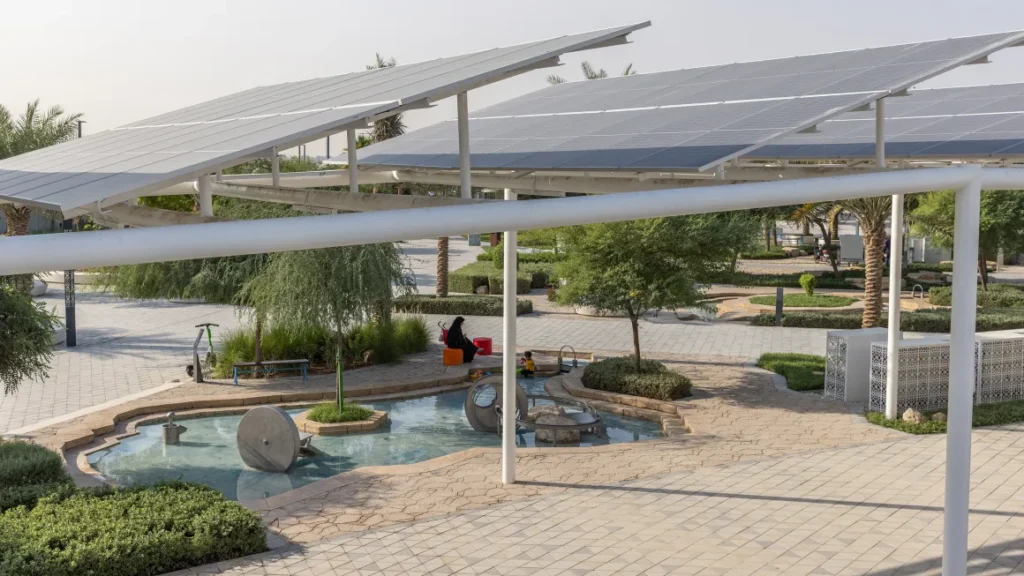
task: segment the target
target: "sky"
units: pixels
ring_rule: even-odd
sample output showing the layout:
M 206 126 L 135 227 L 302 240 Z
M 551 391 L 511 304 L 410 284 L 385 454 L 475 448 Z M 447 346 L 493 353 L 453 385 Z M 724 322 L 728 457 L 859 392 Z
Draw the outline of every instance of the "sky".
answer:
M 48 0 L 44 11 L 39 3 L 4 1 L 4 27 L 0 39 L 0 103 L 19 114 L 29 100 L 40 99 L 43 106 L 61 104 L 67 111 L 84 113 L 86 135 L 253 87 L 358 71 L 374 60 L 375 53 L 409 63 L 649 20 L 653 26 L 631 34 L 631 44 L 566 55 L 560 68 L 534 71 L 470 92 L 469 107 L 473 110 L 546 87 L 545 76 L 554 72 L 572 80 L 582 79 L 578 64 L 584 59 L 614 75 L 631 63 L 640 73 L 1024 29 L 1024 3 L 1017 0 L 860 0 L 854 3 L 831 0 L 483 0 L 349 0 L 289 2 L 278 0 Z M 1024 49 L 1009 49 L 995 55 L 991 64 L 965 67 L 921 84 L 926 87 L 1024 82 Z M 454 98 L 434 108 L 405 114 L 411 130 L 455 116 Z M 324 153 L 321 142 L 307 146 L 310 156 Z

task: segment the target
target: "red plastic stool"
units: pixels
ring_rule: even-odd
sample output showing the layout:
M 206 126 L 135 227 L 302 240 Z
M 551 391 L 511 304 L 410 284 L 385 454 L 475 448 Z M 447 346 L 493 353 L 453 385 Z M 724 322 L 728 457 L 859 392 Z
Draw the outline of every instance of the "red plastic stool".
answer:
M 473 343 L 479 350 L 477 354 L 483 356 L 488 356 L 492 355 L 493 350 L 492 345 L 492 338 L 480 337 L 482 338 L 474 338 Z

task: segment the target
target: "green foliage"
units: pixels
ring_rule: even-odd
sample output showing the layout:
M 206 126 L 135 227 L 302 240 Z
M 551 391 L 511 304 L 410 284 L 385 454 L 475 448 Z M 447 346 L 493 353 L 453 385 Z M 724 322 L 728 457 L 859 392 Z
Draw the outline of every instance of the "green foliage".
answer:
M 449 276 L 449 287 L 451 292 L 470 294 L 475 294 L 476 289 L 481 286 L 488 286 L 488 293 L 494 295 L 503 293 L 503 270 L 496 269 L 491 261 L 477 261 L 466 265 L 452 272 Z M 517 294 L 528 294 L 533 287 L 544 288 L 556 277 L 556 265 L 543 263 L 532 263 L 521 266 L 517 271 Z
M 354 404 L 349 403 L 340 408 L 335 402 L 325 402 L 315 406 L 308 412 L 307 417 L 311 421 L 319 423 L 328 424 L 362 421 L 369 419 L 373 412 L 371 409 Z
M 761 368 L 780 374 L 787 379 L 787 384 L 790 389 L 799 391 L 818 390 L 824 388 L 824 375 L 826 363 L 826 358 L 822 356 L 790 353 L 767 353 L 761 355 L 756 365 Z
M 817 277 L 812 274 L 802 274 L 799 279 L 800 286 L 804 289 L 806 296 L 813 296 L 815 288 L 817 284 Z
M 841 329 L 855 329 L 861 327 L 861 314 L 837 313 L 791 312 L 783 315 L 783 327 L 790 327 Z M 950 310 L 924 310 L 901 313 L 901 330 L 915 332 L 938 333 L 950 333 Z M 1024 328 L 1024 310 L 1019 308 L 987 309 L 983 308 L 977 312 L 976 331 L 992 331 Z M 751 321 L 752 325 L 765 326 L 775 326 L 774 314 L 760 314 Z M 887 316 L 883 314 L 879 325 L 887 325 Z
M 470 296 L 452 296 L 441 298 L 431 295 L 407 295 L 395 299 L 394 308 L 396 312 L 453 316 L 503 316 L 503 305 L 501 297 L 488 295 Z M 517 315 L 533 313 L 532 301 L 525 299 L 517 299 Z
M 424 320 L 420 317 L 402 317 L 387 322 L 353 326 L 343 334 L 343 356 L 347 366 L 369 363 L 386 363 L 400 360 L 402 356 L 425 351 L 429 343 L 430 337 Z M 284 325 L 274 325 L 263 333 L 263 352 L 265 361 L 306 358 L 314 366 L 336 367 L 336 341 L 332 331 L 322 326 L 315 325 L 299 327 Z M 254 361 L 254 331 L 251 327 L 225 331 L 221 338 L 214 375 L 219 378 L 231 377 L 233 364 Z
M 933 272 L 952 272 L 953 266 L 951 262 L 945 263 L 935 263 L 913 262 L 908 264 L 908 270 L 911 272 L 920 272 L 924 271 Z
M 233 166 L 224 170 L 223 173 L 232 175 L 253 174 L 264 174 L 271 173 L 272 169 L 272 160 L 269 158 L 258 158 L 256 159 Z M 299 172 L 316 171 L 321 169 L 322 165 L 316 161 L 306 158 L 300 158 L 296 156 L 287 157 L 282 155 L 278 161 L 279 167 L 279 171 L 283 173 L 292 172 Z
M 567 256 L 563 253 L 547 252 L 517 252 L 517 266 L 520 267 L 531 264 L 556 264 L 565 260 Z M 504 265 L 504 248 L 503 243 L 499 243 L 493 248 L 486 249 L 476 257 L 476 262 L 491 262 L 497 270 L 502 270 Z
M 977 405 L 973 407 L 972 416 L 972 427 L 994 426 L 1020 422 L 1024 422 L 1024 401 L 1013 401 L 1009 402 Z M 943 433 L 947 432 L 947 421 L 934 421 L 929 418 L 937 412 L 929 412 L 923 413 L 930 419 L 926 422 L 921 424 L 915 424 L 898 419 L 894 420 L 886 419 L 884 413 L 876 412 L 866 412 L 866 418 L 873 424 L 895 429 L 912 434 L 920 434 Z
M 553 250 L 556 254 L 559 249 L 559 237 L 565 234 L 565 228 L 549 228 L 545 229 L 523 230 L 518 232 L 517 237 L 517 242 L 518 246 L 531 248 Z
M 794 308 L 806 307 L 823 308 L 842 307 L 847 306 L 857 301 L 857 298 L 839 296 L 823 295 L 817 295 L 809 296 L 805 294 L 785 294 L 783 298 L 783 306 Z M 776 295 L 751 296 L 750 302 L 754 304 L 772 306 L 776 305 Z
M 774 247 L 770 250 L 763 250 L 751 252 L 742 252 L 739 256 L 741 259 L 756 260 L 783 259 L 791 257 L 782 247 Z
M 58 322 L 58 318 L 46 310 L 42 304 L 34 302 L 30 295 L 16 290 L 8 284 L 0 283 L 0 382 L 2 382 L 5 395 L 16 391 L 23 380 L 47 378 L 50 361 L 53 355 L 54 323 Z
M 27 104 L 25 111 L 16 121 L 7 109 L 0 104 L 0 159 L 21 154 L 67 141 L 77 136 L 77 121 L 82 118 L 82 114 L 65 115 L 62 106 L 53 106 L 46 111 L 41 112 L 38 99 Z
M 34 507 L 38 498 L 54 492 L 74 489 L 71 477 L 66 471 L 59 455 L 38 445 L 22 441 L 8 441 L 0 440 L 0 512 L 19 506 Z
M 801 288 L 799 280 L 802 274 L 793 273 L 787 274 L 756 274 L 741 272 L 730 273 L 726 272 L 714 274 L 709 277 L 709 283 L 729 284 L 742 287 L 778 287 Z M 863 278 L 863 270 L 843 270 L 838 278 L 831 273 L 824 273 L 817 279 L 817 288 L 838 289 L 857 288 L 845 279 L 850 278 Z
M 979 288 L 977 292 L 977 305 L 984 308 L 1024 308 L 1024 287 L 1008 284 L 989 284 L 986 290 Z M 930 304 L 941 306 L 952 306 L 952 287 L 946 286 L 937 286 L 929 289 L 928 295 Z
M 264 526 L 258 514 L 224 498 L 221 493 L 206 486 L 180 483 L 94 491 L 83 490 L 41 498 L 34 508 L 16 507 L 0 515 L 0 573 L 24 576 L 142 576 L 155 575 L 260 552 L 266 549 Z
M 979 252 L 989 259 L 994 258 L 1000 248 L 1009 254 L 1024 251 L 1024 227 L 1019 226 L 1024 219 L 1024 196 L 1018 191 L 1002 190 L 1000 191 L 983 191 L 981 197 L 981 216 L 979 232 Z M 955 224 L 955 195 L 953 191 L 946 190 L 927 193 L 919 196 L 918 207 L 911 212 L 911 220 L 915 233 L 928 236 L 939 245 L 951 248 L 953 244 L 953 232 Z
M 662 363 L 651 360 L 641 360 L 638 374 L 636 357 L 614 357 L 587 365 L 582 376 L 582 382 L 587 388 L 668 401 L 690 396 L 691 392 L 691 382 L 686 377 L 668 370 Z

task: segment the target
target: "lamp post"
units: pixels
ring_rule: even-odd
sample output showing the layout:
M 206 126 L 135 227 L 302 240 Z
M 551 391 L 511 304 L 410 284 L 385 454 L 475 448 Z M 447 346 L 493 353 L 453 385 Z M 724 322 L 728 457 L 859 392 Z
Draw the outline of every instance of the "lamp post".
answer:
M 75 270 L 71 269 L 64 272 L 65 319 L 65 343 L 66 347 L 75 347 L 77 343 L 76 332 L 75 307 Z M 62 228 L 63 232 L 73 232 L 73 219 L 65 219 L 62 224 Z M 82 139 L 84 120 L 77 120 L 77 137 Z

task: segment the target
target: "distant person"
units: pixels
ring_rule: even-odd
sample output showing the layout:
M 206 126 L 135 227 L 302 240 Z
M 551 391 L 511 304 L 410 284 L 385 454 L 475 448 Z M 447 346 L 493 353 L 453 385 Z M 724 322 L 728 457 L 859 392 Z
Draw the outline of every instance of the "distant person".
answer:
M 884 244 L 884 263 L 887 267 L 890 261 L 891 239 L 887 237 Z
M 532 378 L 536 371 L 536 366 L 532 356 L 532 351 L 526 351 L 523 358 L 519 360 L 522 367 L 520 372 L 524 378 Z
M 448 348 L 459 349 L 463 350 L 463 363 L 471 363 L 478 350 L 477 346 L 464 334 L 462 327 L 465 319 L 459 315 L 453 322 L 448 331 L 445 343 Z

